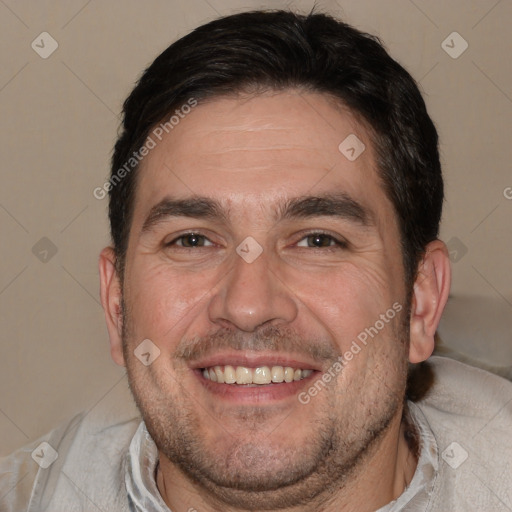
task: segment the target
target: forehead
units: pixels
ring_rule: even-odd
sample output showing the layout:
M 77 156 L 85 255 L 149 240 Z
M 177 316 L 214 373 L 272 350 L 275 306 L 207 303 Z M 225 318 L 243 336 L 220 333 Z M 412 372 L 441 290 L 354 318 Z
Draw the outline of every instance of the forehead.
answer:
M 369 205 L 377 213 L 385 214 L 393 208 L 383 193 L 374 164 L 374 154 L 367 130 L 348 110 L 326 95 L 289 91 L 250 97 L 218 98 L 195 107 L 158 138 L 150 134 L 156 144 L 140 165 L 134 216 L 134 223 L 167 195 L 182 198 L 194 196 L 213 197 L 235 212 L 236 206 L 263 211 L 267 206 L 275 209 L 276 200 L 308 195 L 339 192 Z M 362 153 L 353 160 L 356 154 L 364 147 Z

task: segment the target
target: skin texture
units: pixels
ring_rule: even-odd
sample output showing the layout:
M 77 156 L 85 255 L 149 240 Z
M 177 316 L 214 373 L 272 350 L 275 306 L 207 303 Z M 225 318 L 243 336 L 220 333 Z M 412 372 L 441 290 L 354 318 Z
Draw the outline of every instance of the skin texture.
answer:
M 114 361 L 127 367 L 131 389 L 161 456 L 156 484 L 171 510 L 316 510 L 374 510 L 397 498 L 411 479 L 417 464 L 405 441 L 401 422 L 407 363 L 428 359 L 434 347 L 433 337 L 449 292 L 450 272 L 446 246 L 437 240 L 427 246 L 408 309 L 397 219 L 377 175 L 371 141 L 365 128 L 346 110 L 324 95 L 288 91 L 257 96 L 216 99 L 196 107 L 147 156 L 141 166 L 123 284 L 115 271 L 113 248 L 105 248 L 100 255 L 101 291 Z M 247 356 L 258 355 L 298 360 L 319 371 L 298 390 L 305 391 L 345 353 L 359 334 L 374 323 L 397 302 L 403 309 L 377 333 L 308 404 L 300 404 L 296 394 L 273 400 L 263 393 L 249 401 L 210 392 L 192 369 L 199 359 L 230 351 Z M 300 218 L 279 218 L 279 208 L 294 197 L 342 194 L 365 208 L 368 222 L 325 214 Z M 217 200 L 224 215 L 213 218 L 164 217 L 147 230 L 141 229 L 152 208 L 164 198 L 182 199 L 200 196 Z M 356 134 L 367 148 L 355 161 L 349 161 L 337 148 L 349 134 Z M 160 356 L 147 367 L 136 358 L 133 351 L 146 338 L 159 348 Z M 236 247 L 250 235 L 264 250 L 251 264 L 238 255 Z M 196 248 L 177 245 L 192 239 L 174 241 L 186 231 L 202 235 Z M 313 234 L 322 232 L 344 242 L 341 246 L 328 238 L 315 245 Z

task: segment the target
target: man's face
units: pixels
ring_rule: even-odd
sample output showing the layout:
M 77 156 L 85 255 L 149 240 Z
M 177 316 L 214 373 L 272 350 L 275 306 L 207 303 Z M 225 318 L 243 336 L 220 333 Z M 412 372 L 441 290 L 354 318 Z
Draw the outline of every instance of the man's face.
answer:
M 404 278 L 397 220 L 376 174 L 374 153 L 367 133 L 350 114 L 324 95 L 289 92 L 242 99 L 218 99 L 195 107 L 146 157 L 140 169 L 124 277 L 124 355 L 132 389 L 149 431 L 162 453 L 183 473 L 227 500 L 243 501 L 246 496 L 265 496 L 267 506 L 291 500 L 290 488 L 297 503 L 320 492 L 342 475 L 348 476 L 368 454 L 373 440 L 386 435 L 389 425 L 399 423 L 407 368 L 406 312 Z M 282 382 L 246 385 L 205 379 L 205 368 L 225 380 L 232 377 L 226 366 L 232 366 L 239 381 L 252 372 Z M 352 133 L 367 147 L 353 162 L 337 147 Z M 148 338 L 161 354 L 147 367 L 133 354 L 138 345 Z M 307 371 L 286 383 L 286 367 Z M 312 393 L 307 392 L 327 371 L 332 377 Z M 335 363 L 349 351 L 354 356 L 341 367 Z M 263 491 L 271 491 L 273 503 Z

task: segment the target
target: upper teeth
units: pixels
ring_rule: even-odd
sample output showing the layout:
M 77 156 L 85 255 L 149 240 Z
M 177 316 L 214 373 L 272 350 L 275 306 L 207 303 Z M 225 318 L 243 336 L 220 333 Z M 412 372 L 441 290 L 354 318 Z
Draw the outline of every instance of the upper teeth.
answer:
M 266 366 L 251 368 L 240 366 L 234 367 L 230 365 L 224 366 L 216 366 L 202 369 L 202 373 L 205 378 L 215 382 L 230 384 L 265 384 L 298 381 L 310 375 L 313 370 L 309 369 L 295 369 L 291 367 L 276 366 L 270 367 Z

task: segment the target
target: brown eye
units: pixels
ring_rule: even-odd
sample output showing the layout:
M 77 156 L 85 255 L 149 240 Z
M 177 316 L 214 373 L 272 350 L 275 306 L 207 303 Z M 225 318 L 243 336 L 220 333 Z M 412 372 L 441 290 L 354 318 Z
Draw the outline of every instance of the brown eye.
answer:
M 333 247 L 338 246 L 345 247 L 346 244 L 330 235 L 322 233 L 313 233 L 304 237 L 297 245 L 300 247 L 323 248 Z
M 332 237 L 326 235 L 320 234 L 318 234 L 313 235 L 309 235 L 307 238 L 309 247 L 325 247 L 330 246 L 333 241 Z
M 190 248 L 199 247 L 203 247 L 213 245 L 204 235 L 193 233 L 188 233 L 180 236 L 167 244 L 165 246 L 171 246 L 175 245 L 179 247 Z

